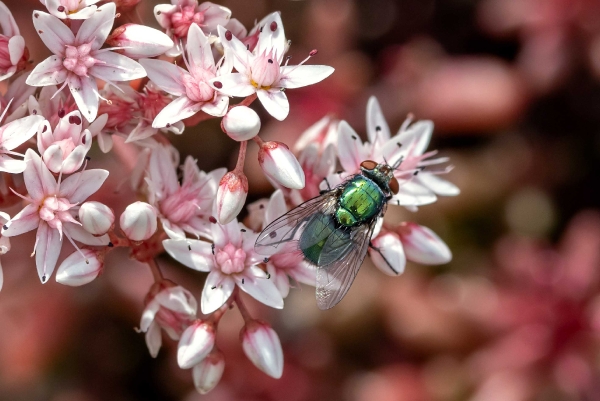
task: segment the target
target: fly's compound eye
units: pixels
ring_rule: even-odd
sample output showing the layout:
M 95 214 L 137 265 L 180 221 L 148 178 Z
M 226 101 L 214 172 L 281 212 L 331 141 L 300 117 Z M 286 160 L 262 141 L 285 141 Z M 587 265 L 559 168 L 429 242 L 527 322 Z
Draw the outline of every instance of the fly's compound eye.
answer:
M 365 169 L 368 170 L 374 170 L 377 166 L 379 164 L 371 160 L 365 160 L 367 161 L 363 161 L 360 166 Z
M 389 186 L 390 190 L 393 194 L 397 194 L 399 190 L 399 184 L 396 178 L 394 177 L 392 177 L 389 183 Z

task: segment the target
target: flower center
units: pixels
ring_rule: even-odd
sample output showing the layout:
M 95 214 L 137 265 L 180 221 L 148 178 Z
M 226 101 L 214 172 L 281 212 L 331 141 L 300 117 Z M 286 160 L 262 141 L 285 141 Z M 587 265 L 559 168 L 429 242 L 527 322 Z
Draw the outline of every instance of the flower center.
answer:
M 257 56 L 253 61 L 250 68 L 251 80 L 252 85 L 259 89 L 268 89 L 279 80 L 280 67 L 271 51 L 270 53 Z
M 230 274 L 241 273 L 245 268 L 245 264 L 246 254 L 243 250 L 236 247 L 229 242 L 225 247 L 216 251 L 216 261 L 219 266 L 221 270 L 224 274 Z
M 9 68 L 12 67 L 12 64 L 8 47 L 9 38 L 3 35 L 0 35 L 0 69 L 4 70 Z
M 183 74 L 183 83 L 186 89 L 186 94 L 189 99 L 196 102 L 204 102 L 212 100 L 214 96 L 214 91 L 207 81 L 215 76 L 211 71 L 200 69 L 193 72 L 193 75 Z
M 117 95 L 112 94 L 112 95 L 107 96 L 108 102 L 100 102 L 98 115 L 107 114 L 108 119 L 104 129 L 111 130 L 115 130 L 119 131 L 132 121 L 134 114 L 136 111 L 135 103 L 123 99 Z
M 58 229 L 62 229 L 62 222 L 76 222 L 68 211 L 73 205 L 65 198 L 59 198 L 55 196 L 49 196 L 40 204 L 39 211 L 39 215 L 41 219 L 47 222 L 50 227 Z
M 76 47 L 74 46 L 66 45 L 65 57 L 63 61 L 63 67 L 79 76 L 87 76 L 89 67 L 90 69 L 97 61 L 90 55 L 91 47 L 91 43 L 87 43 Z
M 197 23 L 200 27 L 204 21 L 204 14 L 201 12 L 196 12 L 194 6 L 185 6 L 180 9 L 182 10 L 172 14 L 171 18 L 171 22 L 173 33 L 176 37 L 182 38 L 187 37 L 188 31 L 192 23 Z
M 161 94 L 160 92 L 152 90 L 148 90 L 144 95 L 140 96 L 139 105 L 143 113 L 145 118 L 149 121 L 153 121 L 162 109 L 170 102 L 170 98 Z

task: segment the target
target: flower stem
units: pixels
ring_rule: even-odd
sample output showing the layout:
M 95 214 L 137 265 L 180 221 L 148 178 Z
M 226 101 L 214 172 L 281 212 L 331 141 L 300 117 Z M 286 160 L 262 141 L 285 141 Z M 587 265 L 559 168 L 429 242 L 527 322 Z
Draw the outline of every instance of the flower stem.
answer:
M 159 282 L 163 280 L 164 279 L 161 272 L 159 267 L 155 259 L 151 259 L 147 261 L 148 266 L 149 266 L 153 276 L 155 282 Z
M 257 134 L 256 136 L 252 138 L 257 144 L 260 148 L 264 142 Z
M 254 319 L 251 316 L 246 307 L 241 299 L 239 292 L 240 291 L 236 291 L 233 295 L 234 299 L 234 301 L 238 307 L 239 310 L 245 322 L 248 322 Z
M 240 148 L 238 156 L 238 159 L 234 171 L 239 173 L 243 173 L 244 163 L 246 154 L 247 146 L 247 142 L 249 141 L 243 141 L 241 142 L 240 143 Z

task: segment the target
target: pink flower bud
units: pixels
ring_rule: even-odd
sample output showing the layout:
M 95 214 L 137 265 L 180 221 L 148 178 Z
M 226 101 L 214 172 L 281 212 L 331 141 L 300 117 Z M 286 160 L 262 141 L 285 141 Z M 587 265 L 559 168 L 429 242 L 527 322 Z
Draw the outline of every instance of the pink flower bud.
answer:
M 225 364 L 224 356 L 222 352 L 215 348 L 210 354 L 194 367 L 192 373 L 195 387 L 201 394 L 205 394 L 212 390 L 217 385 L 221 378 L 224 370 Z
M 66 258 L 59 267 L 56 276 L 56 281 L 62 284 L 72 286 L 79 286 L 92 282 L 99 274 L 103 267 L 103 262 L 96 251 L 85 249 L 80 251 L 76 251 Z
M 305 185 L 305 178 L 304 173 L 299 163 L 293 154 L 286 145 L 280 142 L 272 141 L 262 143 L 258 155 L 258 159 L 262 169 L 266 176 L 279 184 L 291 189 L 302 189 Z
M 244 352 L 254 365 L 268 375 L 277 379 L 281 377 L 283 372 L 283 353 L 280 341 L 276 333 L 267 322 L 254 320 L 247 323 L 241 331 L 240 335 Z
M 415 262 L 428 265 L 442 264 L 447 263 L 452 260 L 452 253 L 448 247 L 433 231 L 426 227 L 410 222 L 406 222 L 399 227 L 398 232 L 403 245 L 407 258 Z
M 406 259 L 403 247 L 399 237 L 396 233 L 390 232 L 386 232 L 378 235 L 372 240 L 373 248 L 368 249 L 371 259 L 376 266 L 384 273 L 391 276 L 395 276 L 403 273 L 406 265 Z
M 177 360 L 181 369 L 189 369 L 201 362 L 210 353 L 214 346 L 215 338 L 215 328 L 212 323 L 199 320 L 195 320 L 182 334 L 178 345 L 177 356 Z
M 237 216 L 244 206 L 248 191 L 248 181 L 246 176 L 241 172 L 233 171 L 226 173 L 220 181 L 217 193 L 217 213 L 220 224 L 226 224 L 230 222 Z
M 243 141 L 251 139 L 258 134 L 261 127 L 261 122 L 257 113 L 249 107 L 243 106 L 237 106 L 232 108 L 231 108 L 222 120 L 221 124 L 223 131 L 233 139 L 237 141 Z
M 82 204 L 78 212 L 79 220 L 86 231 L 96 236 L 100 236 L 106 234 L 113 226 L 115 218 L 114 214 L 111 208 L 101 203 L 93 201 L 89 201 Z
M 157 212 L 155 208 L 147 203 L 138 201 L 133 203 L 127 207 L 120 217 L 120 225 L 122 230 L 129 239 L 136 241 L 143 241 L 151 237 L 157 231 Z
M 147 57 L 153 57 L 161 55 L 174 46 L 173 41 L 164 33 L 156 29 L 147 26 L 135 24 L 125 24 L 115 29 L 105 42 L 109 45 L 116 47 L 124 47 L 124 49 L 119 49 L 115 51 L 135 59 Z

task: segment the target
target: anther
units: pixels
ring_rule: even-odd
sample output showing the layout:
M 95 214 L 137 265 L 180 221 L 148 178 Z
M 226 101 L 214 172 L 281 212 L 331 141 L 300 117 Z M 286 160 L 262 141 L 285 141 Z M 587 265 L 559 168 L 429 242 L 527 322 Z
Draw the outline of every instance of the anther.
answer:
M 271 274 L 269 273 L 267 273 L 267 279 L 270 279 L 271 278 Z
M 33 115 L 37 115 L 37 110 L 34 109 L 32 112 Z
M 209 222 L 213 224 L 216 224 L 217 222 L 216 218 L 214 216 L 210 216 L 209 218 Z
M 42 283 L 45 283 L 47 279 L 46 275 L 43 275 L 42 278 Z
M 42 130 L 42 134 L 43 133 L 47 131 L 47 127 L 45 124 Z
M 259 204 L 259 209 L 263 209 L 265 207 L 262 203 L 260 206 Z
M 352 139 L 355 140 L 359 139 L 354 135 L 352 135 Z
M 242 281 L 242 283 L 243 285 L 245 281 L 243 277 L 241 283 Z
M 65 11 L 65 7 L 61 5 L 61 7 L 60 5 L 57 9 L 58 12 L 63 12 Z
M 73 115 L 69 117 L 69 123 L 72 124 L 80 125 L 81 123 L 82 122 L 80 117 Z
M 213 82 L 213 84 L 217 89 L 221 89 L 223 86 L 221 82 L 220 81 L 217 81 Z
M 381 126 L 377 126 L 376 125 L 375 130 L 379 132 L 380 130 L 381 132 Z
M 246 232 L 248 230 L 244 229 L 239 230 L 242 232 Z
M 274 20 L 272 23 L 271 21 L 270 27 L 271 31 L 274 31 L 272 32 L 276 31 L 277 27 L 277 24 Z
M 91 158 L 90 156 L 86 156 L 85 158 L 88 162 L 89 160 L 90 162 Z
M 65 115 L 66 114 L 64 109 L 60 109 L 57 114 L 58 114 L 59 119 L 60 118 L 63 118 Z
M 268 59 L 268 63 L 271 64 L 273 64 L 273 60 L 272 59 Z
M 114 244 L 111 242 L 109 242 L 108 245 L 108 247 L 112 247 L 110 248 L 114 247 Z
M 318 50 L 316 49 L 314 49 L 310 51 L 309 54 L 310 57 L 314 57 L 318 52 Z
M 263 260 L 264 263 L 268 263 L 269 262 L 269 258 L 267 257 L 266 256 Z
M 225 33 L 225 37 L 228 41 L 232 40 L 233 35 L 232 35 L 231 31 L 227 30 Z
M 190 244 L 188 244 L 188 250 L 191 251 L 192 249 Z
M 215 244 L 211 244 L 211 250 L 213 255 L 215 255 Z
M 217 288 L 216 286 L 212 286 L 211 289 L 213 290 Z
M 7 225 L 3 225 L 3 227 L 1 227 L 5 230 L 8 230 L 8 226 Z
M 399 141 L 397 144 L 397 145 L 399 148 L 403 146 L 402 145 Z

